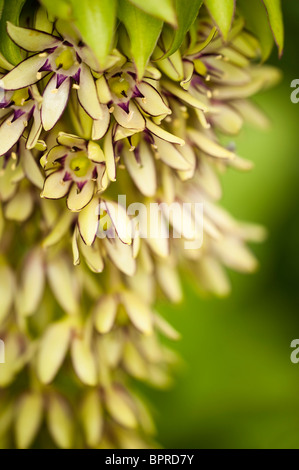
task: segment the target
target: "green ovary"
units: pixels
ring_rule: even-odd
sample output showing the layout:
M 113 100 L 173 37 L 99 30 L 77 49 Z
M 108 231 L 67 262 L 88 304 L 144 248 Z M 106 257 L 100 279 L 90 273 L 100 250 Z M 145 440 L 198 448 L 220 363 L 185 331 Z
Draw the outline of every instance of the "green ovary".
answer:
M 60 53 L 58 57 L 55 60 L 56 67 L 58 68 L 62 67 L 63 70 L 68 70 L 73 66 L 75 62 L 75 58 L 74 51 L 70 48 L 68 47 Z
M 126 80 L 121 76 L 117 76 L 110 79 L 109 80 L 109 85 L 112 92 L 114 94 L 120 99 L 126 97 L 127 95 L 128 90 L 130 89 L 130 85 L 128 81 Z
M 16 106 L 23 106 L 28 98 L 29 98 L 29 95 L 28 88 L 23 88 L 25 89 L 20 89 L 15 91 L 12 97 L 12 101 L 14 102 Z
M 90 168 L 91 164 L 91 162 L 87 157 L 85 152 L 80 152 L 76 154 L 76 156 L 71 160 L 70 165 L 70 169 L 74 172 L 77 177 L 82 177 L 86 176 L 87 173 Z

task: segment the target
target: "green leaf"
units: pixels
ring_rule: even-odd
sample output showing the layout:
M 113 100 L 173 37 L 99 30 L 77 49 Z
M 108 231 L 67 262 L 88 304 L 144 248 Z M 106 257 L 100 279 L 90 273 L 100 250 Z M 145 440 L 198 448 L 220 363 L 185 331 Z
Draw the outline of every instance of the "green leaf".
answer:
M 262 0 L 263 3 L 267 11 L 270 25 L 275 41 L 278 47 L 279 52 L 279 56 L 281 56 L 283 52 L 284 40 L 284 31 L 283 16 L 281 6 L 281 0 Z
M 83 40 L 93 51 L 101 67 L 104 67 L 106 60 L 111 48 L 115 26 L 117 0 L 42 0 L 42 2 L 52 16 L 68 21 L 72 20 L 80 32 Z
M 10 1 L 1 2 L 3 7 L 1 16 L 0 25 L 0 49 L 3 55 L 8 61 L 14 65 L 16 65 L 23 60 L 23 57 L 20 49 L 9 37 L 7 33 L 6 27 L 7 21 L 9 21 L 16 25 L 19 25 L 19 19 L 25 0 L 8 0 Z
M 145 13 L 131 4 L 126 0 L 119 0 L 119 9 L 118 13 L 120 19 L 124 24 L 130 39 L 131 51 L 137 70 L 138 78 L 141 79 L 149 59 L 155 47 L 163 26 L 163 22 L 160 20 Z
M 227 40 L 228 34 L 230 30 L 234 16 L 235 8 L 235 0 L 204 0 L 205 4 L 217 27 L 221 35 L 223 36 L 224 40 Z
M 177 21 L 176 14 L 172 0 L 153 0 L 149 1 L 141 0 L 128 0 L 149 15 L 154 16 L 162 20 L 171 24 L 175 27 L 177 26 Z
M 117 0 L 70 0 L 73 8 L 73 12 L 76 26 L 78 27 L 83 39 L 86 43 L 92 49 L 98 60 L 101 67 L 104 67 L 106 60 L 111 48 L 114 34 L 116 15 Z
M 196 18 L 199 10 L 204 0 L 175 0 L 175 9 L 177 14 L 178 22 L 178 28 L 175 30 L 173 40 L 170 48 L 167 52 L 163 58 L 166 58 L 173 54 L 181 45 L 186 35 Z
M 50 19 L 53 19 L 58 18 L 66 20 L 70 19 L 70 16 L 72 12 L 72 9 L 69 1 L 67 0 L 40 0 L 41 2 L 47 10 L 50 16 Z
M 266 11 L 262 4 L 260 0 L 251 0 L 250 3 L 246 0 L 238 0 L 238 7 L 241 13 L 245 20 L 245 24 L 246 28 L 250 31 L 256 36 L 259 41 L 261 47 L 262 59 L 264 61 L 266 61 L 270 54 L 272 50 L 274 41 L 271 31 L 269 27 Z

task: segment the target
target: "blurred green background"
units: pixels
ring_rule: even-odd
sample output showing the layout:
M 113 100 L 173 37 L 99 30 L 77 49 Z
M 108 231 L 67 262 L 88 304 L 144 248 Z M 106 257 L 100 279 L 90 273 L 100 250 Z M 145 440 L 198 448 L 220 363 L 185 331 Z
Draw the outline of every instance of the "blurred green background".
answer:
M 260 270 L 252 276 L 231 273 L 233 292 L 228 299 L 201 299 L 186 281 L 184 304 L 175 307 L 160 303 L 159 309 L 182 334 L 182 340 L 175 346 L 183 358 L 185 364 L 178 374 L 173 388 L 166 392 L 146 390 L 156 407 L 155 416 L 158 428 L 158 439 L 165 448 L 299 448 L 299 366 L 290 362 L 291 340 L 299 337 L 299 290 L 298 286 L 299 276 L 299 106 L 290 102 L 291 80 L 299 77 L 298 51 L 299 2 L 283 2 L 286 31 L 286 42 L 283 60 L 277 61 L 277 50 L 273 51 L 270 62 L 279 66 L 284 71 L 284 78 L 281 84 L 275 89 L 259 95 L 256 100 L 272 119 L 271 131 L 263 132 L 247 127 L 237 139 L 239 154 L 254 161 L 255 169 L 249 173 L 241 173 L 231 170 L 223 177 L 224 204 L 238 219 L 260 222 L 269 229 L 269 237 L 265 244 L 253 248 L 260 262 Z

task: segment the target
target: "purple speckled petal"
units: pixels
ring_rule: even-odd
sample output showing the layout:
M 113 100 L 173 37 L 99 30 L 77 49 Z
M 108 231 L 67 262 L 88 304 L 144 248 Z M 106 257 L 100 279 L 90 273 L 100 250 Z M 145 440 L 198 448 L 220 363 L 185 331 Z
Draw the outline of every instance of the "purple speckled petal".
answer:
M 52 71 L 52 68 L 48 59 L 46 61 L 39 70 L 39 72 L 48 72 Z
M 80 67 L 77 71 L 72 77 L 77 84 L 79 84 L 81 72 L 81 68 Z
M 61 74 L 57 74 L 56 77 L 56 88 L 58 89 L 61 85 L 68 77 L 68 76 Z
M 72 179 L 71 174 L 66 171 L 63 178 L 63 181 L 71 181 Z
M 118 103 L 117 105 L 127 114 L 129 114 L 129 104 L 130 102 L 129 101 L 125 103 Z
M 81 191 L 87 182 L 88 181 L 83 181 L 81 182 L 77 182 L 77 186 L 80 191 Z
M 10 122 L 14 122 L 15 121 L 25 114 L 25 111 L 24 111 L 20 109 L 15 109 L 14 111 L 14 115 L 12 121 Z

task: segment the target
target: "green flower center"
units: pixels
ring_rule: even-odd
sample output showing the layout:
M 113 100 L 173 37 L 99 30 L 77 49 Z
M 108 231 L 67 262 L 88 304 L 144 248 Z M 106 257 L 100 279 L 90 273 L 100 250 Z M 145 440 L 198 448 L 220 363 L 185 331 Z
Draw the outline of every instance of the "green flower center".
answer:
M 21 89 L 17 90 L 13 93 L 12 100 L 15 104 L 17 106 L 23 106 L 28 98 L 29 98 L 29 95 L 28 88 L 23 88 L 25 89 Z
M 126 98 L 129 90 L 130 89 L 130 85 L 129 81 L 124 78 L 123 79 L 123 74 L 122 74 L 110 78 L 109 81 L 110 91 L 111 89 L 112 93 L 116 95 L 118 99 L 125 98 Z
M 70 161 L 70 169 L 75 173 L 77 177 L 85 177 L 92 163 L 87 156 L 85 152 L 81 151 L 83 152 L 78 152 L 74 158 Z
M 56 57 L 55 62 L 57 68 L 61 68 L 64 70 L 68 70 L 74 65 L 76 60 L 75 55 L 73 48 L 68 47 L 65 49 Z

